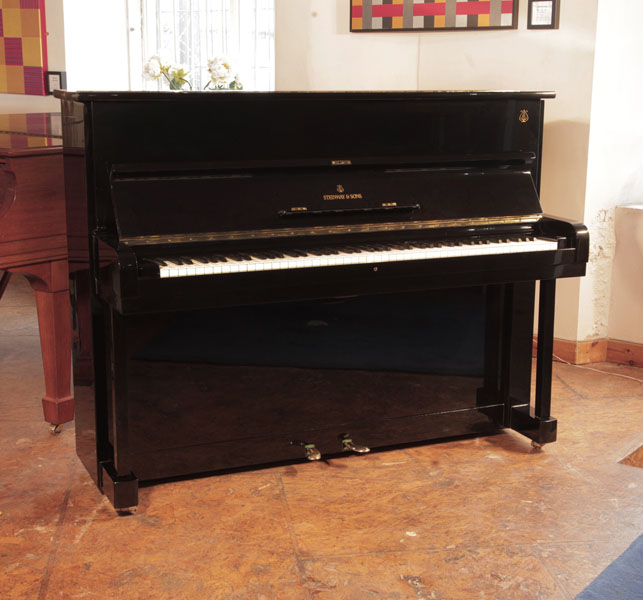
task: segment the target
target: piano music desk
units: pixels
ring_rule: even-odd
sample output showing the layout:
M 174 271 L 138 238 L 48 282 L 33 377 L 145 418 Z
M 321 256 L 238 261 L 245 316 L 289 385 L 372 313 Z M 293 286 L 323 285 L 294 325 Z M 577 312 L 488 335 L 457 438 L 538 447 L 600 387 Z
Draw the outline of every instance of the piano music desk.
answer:
M 74 406 L 71 390 L 71 325 L 69 295 L 64 186 L 61 139 L 51 134 L 50 115 L 8 115 L 2 115 L 0 121 L 0 227 L 0 298 L 12 274 L 17 273 L 25 275 L 34 291 L 36 298 L 45 382 L 45 394 L 42 400 L 45 420 L 55 426 L 73 420 Z M 20 123 L 22 118 L 23 128 L 9 130 L 6 125 Z

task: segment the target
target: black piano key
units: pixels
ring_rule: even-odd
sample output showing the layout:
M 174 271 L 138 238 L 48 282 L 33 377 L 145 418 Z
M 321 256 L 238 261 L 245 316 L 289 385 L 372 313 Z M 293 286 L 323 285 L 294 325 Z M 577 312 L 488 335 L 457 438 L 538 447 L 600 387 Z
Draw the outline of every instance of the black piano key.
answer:
M 208 263 L 227 262 L 227 260 L 224 256 L 220 255 L 206 255 L 198 257 L 206 264 Z
M 149 258 L 145 260 L 147 260 L 159 266 L 167 266 L 167 264 L 164 260 L 155 258 Z
M 237 262 L 244 261 L 249 261 L 253 259 L 250 255 L 243 253 L 234 253 L 232 254 L 226 254 L 226 258 Z

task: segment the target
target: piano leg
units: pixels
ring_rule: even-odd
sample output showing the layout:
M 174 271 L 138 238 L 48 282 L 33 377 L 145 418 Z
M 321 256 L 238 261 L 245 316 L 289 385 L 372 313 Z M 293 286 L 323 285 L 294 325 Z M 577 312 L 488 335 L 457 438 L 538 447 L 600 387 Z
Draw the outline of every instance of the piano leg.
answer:
M 42 399 L 45 420 L 57 427 L 74 419 L 74 402 L 71 393 L 71 323 L 68 284 L 68 269 L 66 259 L 43 264 L 12 268 L 12 272 L 20 272 L 25 274 L 35 292 L 45 381 L 45 395 Z
M 536 382 L 535 415 L 539 418 L 546 418 L 550 417 L 553 346 L 554 316 L 556 279 L 540 281 L 539 315 Z
M 552 372 L 554 317 L 556 279 L 540 281 L 537 360 L 536 371 L 536 387 L 535 402 L 533 408 L 528 404 L 512 407 L 511 420 L 511 427 L 532 439 L 533 445 L 538 448 L 543 444 L 556 441 L 557 421 L 550 416 Z

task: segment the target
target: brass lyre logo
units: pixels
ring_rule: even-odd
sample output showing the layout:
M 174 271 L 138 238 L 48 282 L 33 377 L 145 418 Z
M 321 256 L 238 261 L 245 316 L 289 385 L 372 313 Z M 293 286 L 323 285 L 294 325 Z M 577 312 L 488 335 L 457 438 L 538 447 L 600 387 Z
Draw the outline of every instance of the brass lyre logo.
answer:
M 528 109 L 523 109 L 521 110 L 518 118 L 521 123 L 526 123 L 529 119 Z
M 345 190 L 343 186 L 340 184 L 341 185 L 337 185 L 336 189 L 339 194 L 344 193 Z

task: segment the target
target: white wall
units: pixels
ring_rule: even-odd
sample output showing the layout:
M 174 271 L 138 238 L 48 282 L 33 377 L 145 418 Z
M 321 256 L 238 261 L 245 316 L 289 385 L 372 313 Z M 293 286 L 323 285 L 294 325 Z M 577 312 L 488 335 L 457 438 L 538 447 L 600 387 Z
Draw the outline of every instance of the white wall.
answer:
M 615 207 L 615 245 L 612 278 L 611 300 L 609 318 L 609 337 L 613 339 L 643 344 L 643 203 L 633 205 Z
M 640 31 L 640 24 L 643 18 L 643 2 L 639 0 L 600 0 L 594 79 L 594 98 L 592 107 L 586 202 L 584 219 L 591 231 L 591 265 L 587 277 L 582 281 L 579 323 L 579 338 L 586 339 L 609 337 L 643 344 L 643 261 L 641 244 L 643 221 L 643 211 L 631 209 L 623 212 L 615 233 L 615 207 L 643 202 L 643 112 L 640 105 L 643 94 L 643 38 Z M 631 248 L 623 247 L 628 237 Z M 616 262 L 611 271 L 616 250 Z
M 560 30 L 526 30 L 527 1 L 520 2 L 519 26 L 517 30 L 447 32 L 349 33 L 349 2 L 345 0 L 276 0 L 276 86 L 277 90 L 491 89 L 555 90 L 558 98 L 547 102 L 544 138 L 544 157 L 541 193 L 544 212 L 580 220 L 584 217 L 595 36 L 598 0 L 564 0 L 561 4 Z M 556 318 L 556 337 L 573 340 L 579 339 L 578 324 L 580 279 L 560 280 Z
M 127 19 L 127 0 L 64 0 L 65 51 L 67 68 L 67 88 L 71 90 L 129 90 L 128 34 Z
M 66 71 L 64 36 L 63 11 L 63 0 L 46 0 L 45 15 L 47 34 L 48 71 Z M 0 113 L 49 112 L 59 111 L 59 101 L 51 96 L 43 96 L 8 94 L 0 94 Z

